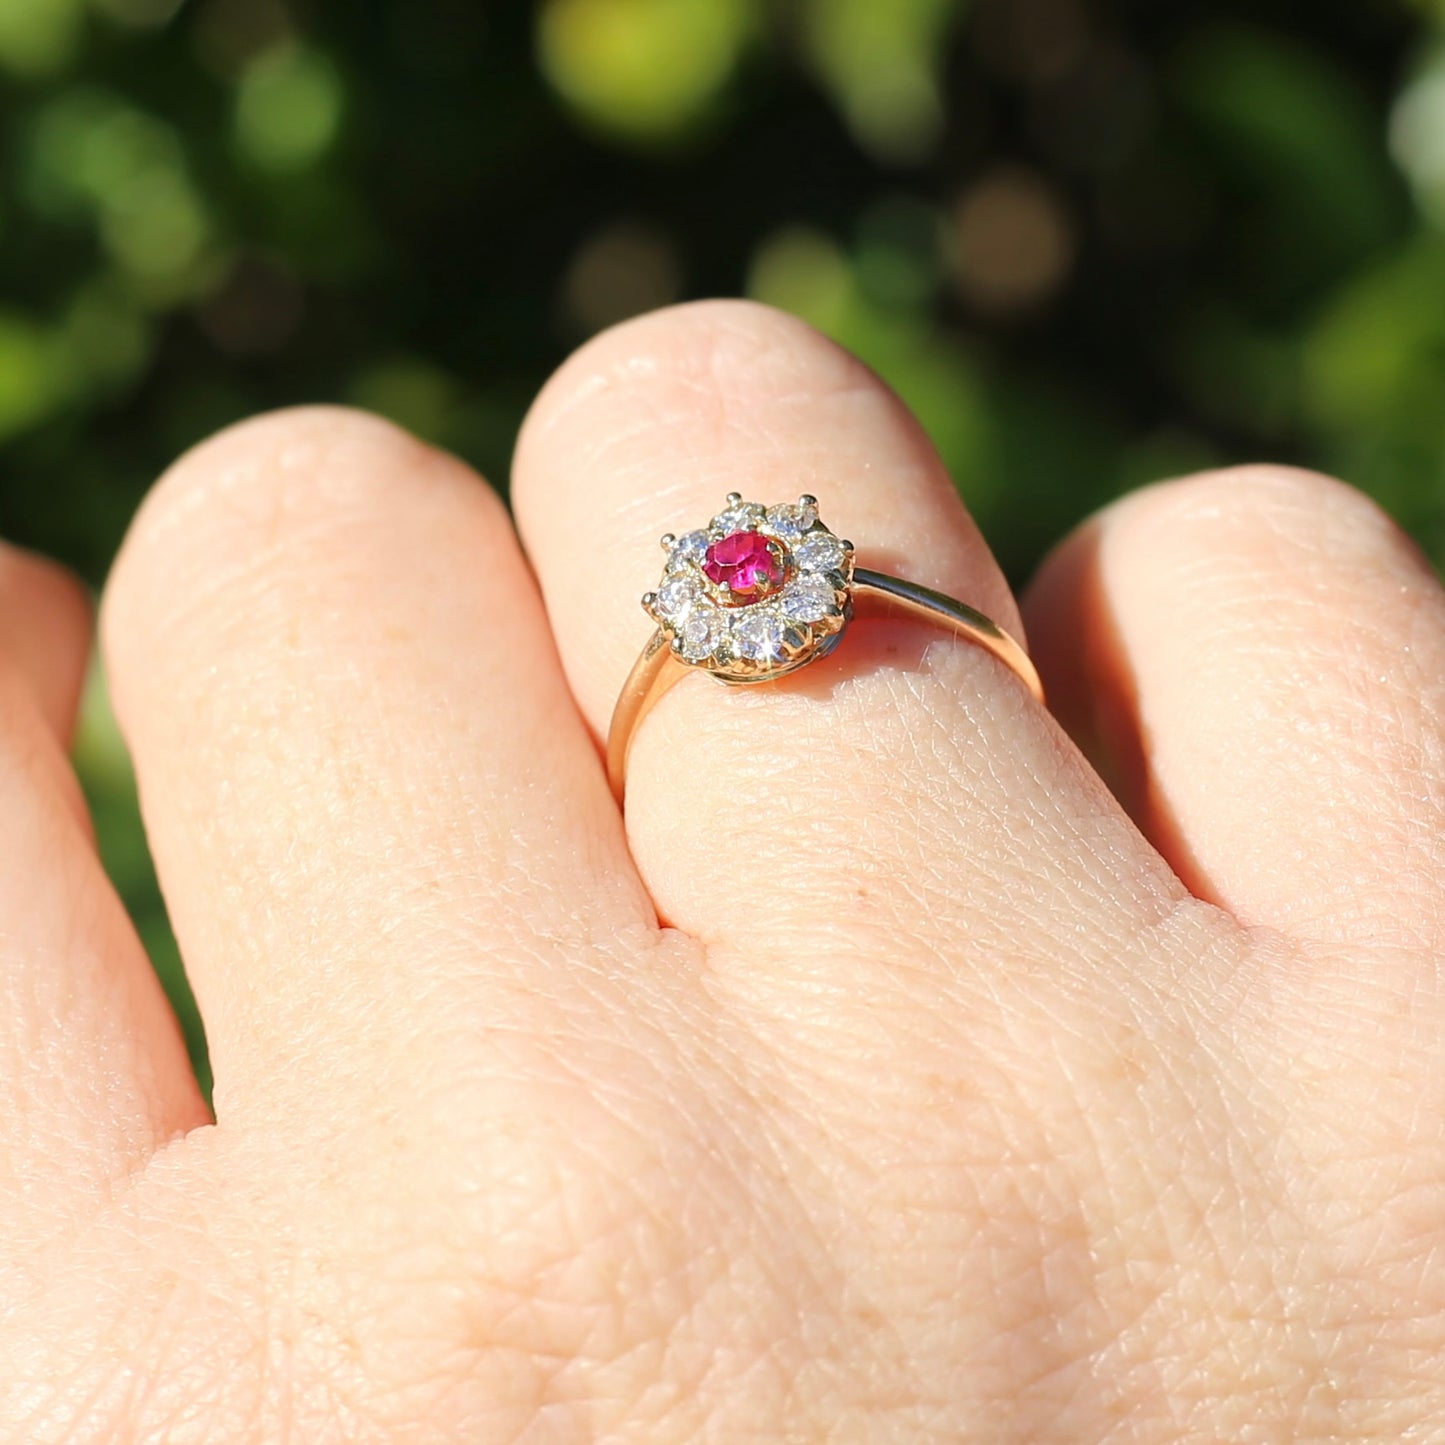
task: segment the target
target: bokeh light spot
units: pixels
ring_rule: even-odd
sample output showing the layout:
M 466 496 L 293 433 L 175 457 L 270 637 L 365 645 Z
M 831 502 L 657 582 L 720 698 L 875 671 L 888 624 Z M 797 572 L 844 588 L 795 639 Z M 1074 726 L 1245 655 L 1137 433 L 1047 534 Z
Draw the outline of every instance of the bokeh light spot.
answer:
M 157 303 L 191 294 L 199 282 L 211 229 L 202 198 L 189 179 L 179 136 L 169 124 L 105 90 L 79 88 L 63 92 L 39 112 L 25 158 L 25 184 L 36 207 L 53 215 L 88 220 L 95 225 L 106 252 Z
M 441 368 L 421 357 L 395 356 L 365 367 L 354 380 L 346 398 L 351 404 L 385 417 L 430 442 L 444 444 L 449 430 L 451 415 L 459 403 L 459 388 L 454 378 Z
M 263 356 L 279 350 L 294 335 L 303 317 L 305 299 L 303 289 L 292 270 L 281 261 L 258 255 L 244 254 L 236 257 L 214 290 L 204 298 L 196 312 L 201 327 L 222 352 L 239 357 Z
M 0 312 L 0 439 L 5 439 L 27 429 L 48 415 L 63 398 L 65 391 L 65 373 L 61 354 L 54 337 L 29 319 L 13 313 Z
M 1445 439 L 1440 417 L 1445 406 L 1445 243 L 1429 232 L 1415 244 L 1344 288 L 1319 318 L 1307 347 L 1304 377 L 1307 400 L 1314 415 L 1331 430 L 1356 428 L 1363 434 L 1398 435 L 1405 423 Z
M 1012 312 L 1036 306 L 1048 298 L 1064 281 L 1073 261 L 1074 241 L 1070 218 L 1050 189 L 1031 171 L 1007 166 L 984 176 L 958 203 L 955 220 L 954 254 L 959 288 L 967 299 L 979 309 L 992 312 Z
M 805 44 L 815 68 L 834 95 L 859 143 L 884 161 L 905 162 L 922 158 L 938 136 L 943 113 L 938 81 L 946 38 L 960 7 L 959 0 L 808 0 L 803 12 Z
M 548 0 L 540 11 L 537 39 L 541 68 L 556 91 L 588 122 L 620 136 L 657 142 L 672 139 L 704 118 L 729 79 L 755 23 L 752 0 Z
M 167 293 L 189 290 L 188 273 L 200 257 L 208 235 L 208 225 L 198 199 L 180 175 L 159 171 L 140 177 L 121 199 L 106 208 L 100 232 L 108 250 L 122 266 L 139 277 L 162 283 Z
M 151 331 L 146 315 L 113 279 L 102 275 L 81 286 L 65 311 L 61 331 L 68 365 L 74 377 L 100 390 L 114 390 L 127 385 L 142 369 L 151 355 Z
M 756 250 L 750 265 L 746 292 L 752 298 L 799 316 L 831 334 L 838 334 L 853 298 L 854 281 L 850 264 L 835 242 L 820 231 L 797 225 L 773 234 Z
M 67 68 L 77 52 L 83 31 L 83 0 L 0 0 L 0 67 L 24 77 L 50 76 Z
M 235 120 L 237 138 L 244 153 L 259 166 L 276 171 L 294 171 L 312 166 L 329 148 L 340 129 L 344 100 L 341 78 L 329 57 L 316 49 L 285 42 L 262 52 L 246 65 L 237 90 Z
M 1402 92 L 1395 104 L 1390 120 L 1389 141 L 1392 154 L 1409 180 L 1421 209 L 1438 225 L 1445 226 L 1445 50 L 1435 55 Z
M 561 299 L 568 321 L 584 335 L 590 335 L 618 322 L 677 300 L 681 291 L 680 265 L 675 252 L 665 235 L 637 222 L 621 222 L 605 229 L 585 243 L 570 263 L 562 282 Z

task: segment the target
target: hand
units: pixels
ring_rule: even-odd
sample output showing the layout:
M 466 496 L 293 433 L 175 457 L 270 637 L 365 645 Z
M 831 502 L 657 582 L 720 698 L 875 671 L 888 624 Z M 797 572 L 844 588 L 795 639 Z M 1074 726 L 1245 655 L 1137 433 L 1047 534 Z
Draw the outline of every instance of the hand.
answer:
M 115 568 L 101 619 L 113 694 L 137 764 L 149 836 L 211 1040 L 217 1121 L 210 1125 L 164 1002 L 94 855 L 62 749 L 87 639 L 75 593 L 48 568 L 12 555 L 0 570 L 3 1011 L 0 1015 L 0 1437 L 29 1445 L 133 1442 L 1248 1441 L 1436 1439 L 1445 1419 L 1445 1003 L 1441 983 L 1445 601 L 1429 569 L 1372 504 L 1334 481 L 1264 467 L 1165 484 L 1110 507 L 1055 554 L 1028 599 L 1028 631 L 1057 715 L 1114 785 L 1112 793 L 1051 715 L 984 651 L 917 624 L 860 622 L 831 659 L 778 686 L 732 690 L 690 678 L 642 726 L 633 749 L 625 825 L 606 788 L 596 743 L 649 625 L 636 600 L 658 571 L 657 535 L 712 512 L 729 489 L 776 501 L 809 489 L 862 556 L 1021 625 L 1005 583 L 915 423 L 866 370 L 793 320 L 744 304 L 710 304 L 643 318 L 590 344 L 547 386 L 520 439 L 513 498 L 533 577 L 501 503 L 466 469 L 377 421 L 330 408 L 292 411 L 234 428 L 183 458 L 148 500 Z

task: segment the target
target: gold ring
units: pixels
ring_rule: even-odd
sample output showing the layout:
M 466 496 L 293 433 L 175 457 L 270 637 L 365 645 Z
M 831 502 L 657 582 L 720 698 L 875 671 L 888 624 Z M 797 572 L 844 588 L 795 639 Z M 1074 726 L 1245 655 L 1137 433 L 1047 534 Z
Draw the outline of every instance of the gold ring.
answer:
M 725 508 L 705 528 L 661 539 L 667 559 L 658 590 L 644 594 L 641 605 L 658 626 L 623 684 L 610 724 L 607 748 L 608 777 L 615 797 L 622 803 L 630 742 L 643 718 L 672 686 L 697 669 L 727 684 L 750 684 L 778 679 L 831 652 L 861 603 L 941 624 L 1002 660 L 1042 703 L 1044 695 L 1038 673 L 1020 644 L 988 617 L 961 602 L 919 584 L 855 566 L 853 543 L 838 537 L 819 519 L 817 499 L 806 494 L 796 503 L 765 507 L 730 493 Z

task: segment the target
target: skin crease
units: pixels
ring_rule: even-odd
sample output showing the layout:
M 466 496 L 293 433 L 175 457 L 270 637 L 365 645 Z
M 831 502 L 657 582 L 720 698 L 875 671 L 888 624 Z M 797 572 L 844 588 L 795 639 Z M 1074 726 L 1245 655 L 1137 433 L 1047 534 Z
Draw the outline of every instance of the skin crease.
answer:
M 518 524 L 466 469 L 375 419 L 327 407 L 287 411 L 228 430 L 178 461 L 143 506 L 103 600 L 102 645 L 164 889 L 212 1042 L 216 1122 L 208 1123 L 156 984 L 96 861 L 62 754 L 87 638 L 72 585 L 35 559 L 0 551 L 0 632 L 0 803 L 9 826 L 0 883 L 0 1439 L 32 1445 L 133 1442 L 1232 1442 L 1445 1440 L 1445 1000 L 1440 987 L 1445 598 L 1413 548 L 1366 499 L 1335 481 L 1267 467 L 1146 488 L 1091 520 L 1044 565 L 1023 609 L 1052 714 L 984 652 L 917 625 L 860 622 L 828 661 L 768 689 L 680 685 L 645 723 L 632 754 L 625 825 L 597 756 L 613 698 L 649 627 L 636 602 L 661 568 L 656 536 L 704 521 L 731 489 L 770 502 L 813 491 L 862 561 L 956 594 L 1022 633 L 1010 593 L 919 428 L 873 375 L 794 319 L 732 301 L 676 308 L 621 326 L 585 346 L 543 390 L 520 437 L 511 490 Z

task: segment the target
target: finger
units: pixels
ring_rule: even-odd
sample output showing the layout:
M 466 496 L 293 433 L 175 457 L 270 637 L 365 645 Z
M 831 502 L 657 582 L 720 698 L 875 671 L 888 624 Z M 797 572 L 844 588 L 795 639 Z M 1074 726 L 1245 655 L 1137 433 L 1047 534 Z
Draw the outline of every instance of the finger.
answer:
M 753 949 L 762 928 L 887 957 L 899 930 L 956 943 L 964 917 L 978 950 L 1021 951 L 1089 893 L 1107 902 L 1106 913 L 1160 908 L 1175 886 L 1027 689 L 992 655 L 921 625 L 856 621 L 833 655 L 792 679 L 757 687 L 721 687 L 707 678 L 686 678 L 643 722 L 632 749 L 627 794 L 628 835 L 662 916 L 704 939 Z M 747 303 L 712 303 L 666 311 L 616 329 L 585 348 L 549 383 L 523 429 L 513 484 L 518 520 L 539 575 L 572 686 L 596 734 L 605 732 L 614 698 L 652 627 L 636 600 L 662 570 L 656 536 L 703 526 L 733 489 L 765 504 L 816 493 L 825 521 L 858 544 L 858 560 L 957 596 L 1015 630 L 1018 617 L 1005 583 L 926 438 L 895 397 L 858 363 L 799 321 Z
M 1445 595 L 1413 544 L 1367 498 L 1334 480 L 1280 468 L 1258 467 L 1210 474 L 1145 490 L 1097 516 L 1046 564 L 1031 594 L 1029 614 L 1050 694 L 1084 744 L 1099 756 L 1138 822 L 1197 894 L 1223 903 L 1242 920 L 1327 939 L 1441 944 L 1445 937 L 1440 888 L 1445 856 Z
M 557 959 L 596 931 L 598 960 L 627 929 L 651 923 L 597 760 L 565 689 L 534 587 L 499 499 L 465 467 L 378 420 L 335 408 L 288 411 L 228 430 L 184 457 L 158 485 L 133 527 L 109 587 L 102 619 L 118 714 L 135 756 L 148 830 L 211 1046 L 218 1118 L 327 1125 L 429 1086 L 436 1093 L 511 1015 L 585 986 Z
M 77 784 L 64 755 L 89 645 L 89 606 L 82 588 L 57 566 L 0 545 L 0 813 L 6 824 L 0 867 L 0 1245 L 5 1266 L 15 1268 L 42 1239 L 65 1229 L 166 1140 L 206 1118 L 173 1015 L 95 853 Z
M 65 571 L 32 554 L 0 542 L 0 650 L 23 683 L 49 729 L 65 743 L 73 730 L 85 670 L 90 629 L 90 603 L 81 585 Z

